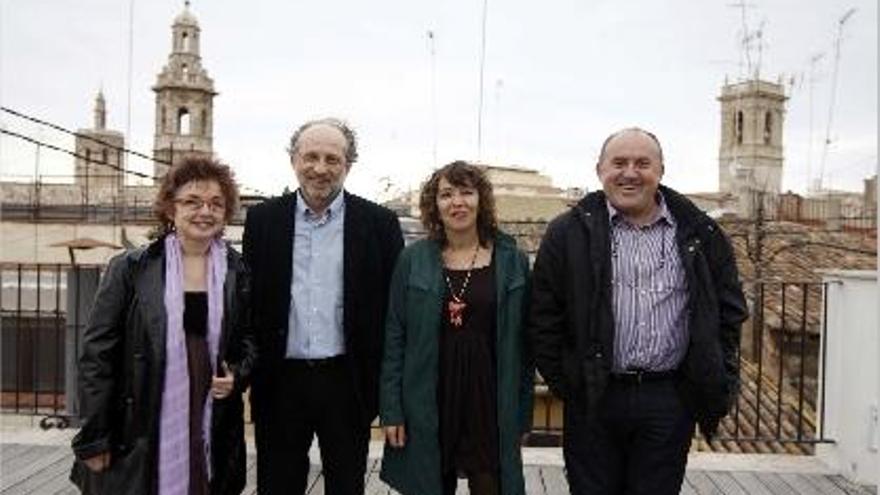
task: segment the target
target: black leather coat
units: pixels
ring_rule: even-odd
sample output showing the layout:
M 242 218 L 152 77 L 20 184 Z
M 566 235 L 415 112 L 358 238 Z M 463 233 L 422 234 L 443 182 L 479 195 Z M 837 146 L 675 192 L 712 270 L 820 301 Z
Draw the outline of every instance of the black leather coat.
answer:
M 86 494 L 112 494 L 147 495 L 156 493 L 159 421 L 164 374 L 166 318 L 164 303 L 164 241 L 160 239 L 147 246 L 121 254 L 111 260 L 99 286 L 83 337 L 78 380 L 82 427 L 71 443 L 76 457 L 70 479 Z M 239 494 L 245 486 L 245 454 L 242 393 L 248 385 L 256 354 L 251 324 L 249 277 L 240 255 L 230 247 L 228 251 L 228 269 L 224 286 L 224 312 L 217 361 L 225 360 L 234 374 L 234 391 L 228 398 L 213 401 L 211 433 L 213 477 L 211 481 L 211 493 L 216 495 Z M 99 474 L 89 471 L 80 460 L 108 450 L 113 460 L 109 469 Z
M 612 308 L 610 228 L 604 192 L 590 193 L 572 209 L 558 217 L 548 226 L 534 265 L 530 320 L 529 327 L 539 371 L 554 394 L 566 401 L 566 407 L 583 407 L 586 412 L 593 412 L 606 387 L 613 361 L 614 323 Z M 710 438 L 715 434 L 719 420 L 727 414 L 738 393 L 739 369 L 737 354 L 741 324 L 748 315 L 731 245 L 718 225 L 685 197 L 666 187 L 659 187 L 677 224 L 676 241 L 688 284 L 689 347 L 681 365 L 678 386 L 684 400 L 694 414 L 703 434 Z

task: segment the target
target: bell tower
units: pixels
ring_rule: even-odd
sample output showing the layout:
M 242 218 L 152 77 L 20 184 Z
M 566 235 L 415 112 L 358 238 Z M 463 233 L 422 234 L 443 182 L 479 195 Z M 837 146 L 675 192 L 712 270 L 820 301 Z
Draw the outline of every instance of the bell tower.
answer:
M 721 104 L 721 143 L 719 153 L 719 191 L 738 195 L 744 189 L 780 193 L 783 163 L 783 147 L 782 134 L 787 96 L 782 85 L 758 79 L 752 79 L 730 84 L 726 80 L 718 99 Z
M 155 162 L 154 167 L 155 177 L 162 177 L 168 171 L 169 163 L 173 166 L 188 156 L 213 157 L 212 135 L 213 127 L 213 98 L 218 94 L 214 89 L 214 83 L 201 64 L 200 49 L 200 30 L 197 20 L 189 10 L 189 1 L 185 1 L 184 11 L 174 19 L 172 26 L 172 50 L 167 63 L 157 77 L 153 90 L 156 96 L 154 144 L 154 158 L 166 163 Z

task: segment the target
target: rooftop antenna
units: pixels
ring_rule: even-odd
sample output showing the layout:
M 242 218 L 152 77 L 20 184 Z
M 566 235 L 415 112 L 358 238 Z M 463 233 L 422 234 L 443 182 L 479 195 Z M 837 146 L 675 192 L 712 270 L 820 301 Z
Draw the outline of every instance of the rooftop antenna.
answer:
M 814 138 L 814 107 L 813 103 L 814 99 L 815 68 L 817 63 L 825 56 L 824 52 L 817 52 L 811 56 L 809 61 L 810 65 L 808 80 L 809 118 L 808 150 L 807 165 L 807 192 L 813 192 L 814 186 L 811 181 L 812 171 L 812 162 Z
M 728 4 L 728 6 L 740 9 L 741 19 L 740 55 L 739 62 L 739 75 L 741 79 L 749 76 L 752 72 L 751 51 L 750 44 L 752 35 L 748 27 L 746 16 L 746 12 L 747 8 L 754 7 L 756 4 L 744 2 L 746 0 L 739 0 L 739 2 Z M 746 64 L 745 71 L 743 67 L 743 62 L 744 58 Z
M 482 123 L 483 103 L 484 81 L 485 54 L 486 42 L 486 32 L 488 8 L 488 0 L 483 0 L 483 6 L 482 19 L 481 42 L 480 66 L 479 71 L 479 96 L 478 111 L 477 134 L 477 159 L 479 162 L 481 158 L 482 140 Z
M 836 97 L 836 93 L 841 53 L 841 46 L 843 35 L 843 29 L 845 24 L 851 17 L 856 12 L 856 8 L 850 8 L 838 19 L 837 34 L 835 40 L 834 65 L 832 73 L 831 94 L 829 104 L 825 138 L 820 166 L 817 189 L 821 191 L 823 189 L 824 175 L 828 153 L 831 142 L 831 131 Z
M 432 155 L 433 165 L 436 169 L 438 165 L 437 151 L 438 145 L 438 120 L 437 99 L 436 66 L 436 56 L 435 33 L 431 30 L 427 30 L 427 38 L 431 67 L 431 102 L 432 124 Z

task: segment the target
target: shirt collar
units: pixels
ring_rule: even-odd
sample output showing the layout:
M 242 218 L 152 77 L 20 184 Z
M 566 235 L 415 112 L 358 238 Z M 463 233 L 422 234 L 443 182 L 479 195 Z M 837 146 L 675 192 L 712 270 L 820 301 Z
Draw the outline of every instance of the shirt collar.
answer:
M 661 220 L 672 226 L 676 225 L 674 218 L 669 210 L 663 194 L 658 190 L 656 194 L 658 205 L 658 209 L 656 212 L 655 218 L 646 225 L 652 225 Z M 606 204 L 610 221 L 613 226 L 620 221 L 624 221 L 624 217 L 620 211 L 611 204 L 612 203 L 606 199 Z
M 344 198 L 345 193 L 344 190 L 340 190 L 339 192 L 326 209 L 322 216 L 331 219 L 343 212 L 345 203 Z M 299 188 L 296 192 L 296 215 L 307 218 L 315 218 L 315 214 L 305 201 Z

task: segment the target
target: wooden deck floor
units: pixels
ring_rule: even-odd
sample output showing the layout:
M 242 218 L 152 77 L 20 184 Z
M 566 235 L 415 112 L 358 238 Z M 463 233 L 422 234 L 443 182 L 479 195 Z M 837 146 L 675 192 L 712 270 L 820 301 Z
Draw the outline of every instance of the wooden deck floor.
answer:
M 875 491 L 853 485 L 840 476 L 815 474 L 735 471 L 717 471 L 689 470 L 681 494 L 752 495 L 816 495 L 871 494 Z M 68 480 L 72 457 L 69 447 L 61 445 L 38 445 L 3 443 L 0 447 L 0 495 L 51 494 L 74 494 L 79 493 Z M 538 466 L 528 465 L 525 469 L 527 494 L 556 495 L 569 493 L 562 468 L 558 466 Z M 377 477 L 381 460 L 371 459 L 368 466 L 366 494 L 393 494 Z M 323 485 L 319 467 L 315 466 L 309 481 L 309 494 L 324 494 Z M 248 483 L 245 494 L 255 494 L 255 456 L 248 456 Z M 468 493 L 463 480 L 459 486 L 458 494 Z

